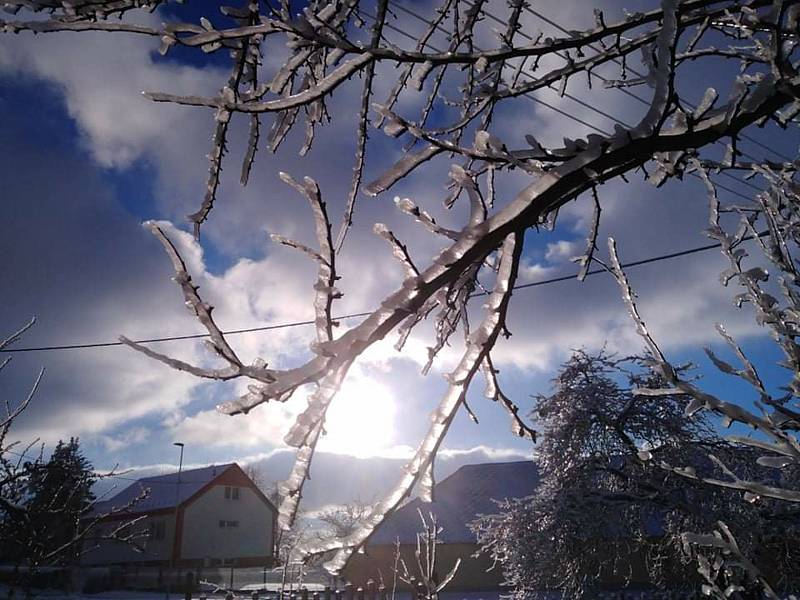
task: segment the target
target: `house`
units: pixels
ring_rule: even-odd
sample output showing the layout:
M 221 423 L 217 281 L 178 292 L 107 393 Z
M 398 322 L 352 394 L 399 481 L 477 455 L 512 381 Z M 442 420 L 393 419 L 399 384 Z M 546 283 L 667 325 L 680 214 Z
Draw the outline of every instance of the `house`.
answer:
M 496 501 L 532 496 L 540 482 L 536 464 L 531 461 L 477 464 L 464 466 L 436 485 L 434 501 L 429 503 L 416 498 L 400 508 L 380 525 L 369 539 L 362 554 L 354 554 L 344 571 L 344 578 L 357 586 L 364 586 L 370 580 L 391 586 L 396 568 L 403 575 L 402 563 L 397 560 L 397 551 L 411 574 L 418 579 L 417 534 L 424 532 L 420 512 L 427 519 L 429 513 L 435 517 L 437 528 L 441 528 L 436 549 L 436 579 L 440 581 L 451 572 L 457 560 L 462 560 L 455 576 L 445 589 L 450 592 L 502 590 L 502 566 L 493 564 L 491 557 L 479 551 L 476 536 L 468 526 L 480 515 L 497 514 L 500 510 Z M 606 554 L 619 557 L 617 561 L 601 567 L 599 589 L 606 591 L 615 591 L 628 587 L 641 590 L 650 588 L 648 569 L 648 556 L 630 542 L 629 534 L 612 526 L 606 537 L 596 541 Z M 699 586 L 694 566 L 689 567 L 680 561 L 671 561 L 664 565 L 665 578 L 672 589 Z M 645 524 L 646 533 L 654 538 L 663 535 L 662 516 L 652 515 Z M 600 518 L 613 524 L 613 520 L 601 514 Z M 397 586 L 408 587 L 399 581 Z M 422 564 L 425 559 L 423 546 Z
M 499 513 L 496 500 L 527 497 L 533 494 L 539 480 L 536 465 L 530 461 L 465 465 L 436 485 L 434 501 L 430 503 L 415 499 L 407 503 L 387 519 L 370 538 L 363 554 L 354 555 L 345 569 L 344 577 L 356 585 L 364 585 L 369 579 L 392 581 L 398 540 L 400 545 L 400 554 L 412 575 L 416 569 L 417 534 L 423 530 L 420 512 L 427 518 L 429 513 L 434 515 L 437 524 L 442 530 L 438 537 L 440 544 L 437 549 L 437 573 L 441 579 L 450 572 L 460 557 L 461 563 L 454 578 L 448 586 L 447 590 L 494 590 L 500 587 L 502 576 L 499 568 L 492 569 L 491 559 L 485 555 L 473 556 L 479 549 L 475 535 L 468 526 L 478 515 Z
M 83 565 L 98 565 L 185 566 L 264 566 L 274 564 L 277 509 L 237 464 L 232 463 L 182 471 L 179 478 L 178 473 L 139 479 L 112 498 L 97 505 L 93 514 L 104 514 L 131 504 L 130 508 L 105 518 L 99 523 L 82 559 Z M 140 548 L 115 540 L 103 540 L 101 536 L 134 519 L 138 520 L 130 527 L 141 535 L 134 541 Z M 145 491 L 147 496 L 135 502 Z

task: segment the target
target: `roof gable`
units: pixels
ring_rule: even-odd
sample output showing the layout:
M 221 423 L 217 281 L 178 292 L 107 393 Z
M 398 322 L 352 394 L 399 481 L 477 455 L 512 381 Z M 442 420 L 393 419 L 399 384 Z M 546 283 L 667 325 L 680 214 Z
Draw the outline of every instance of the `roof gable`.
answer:
M 149 490 L 147 497 L 139 501 L 127 512 L 131 514 L 147 513 L 156 511 L 172 509 L 188 500 L 228 470 L 236 466 L 235 462 L 182 471 L 178 482 L 178 472 L 152 477 L 146 477 L 134 482 L 110 499 L 96 504 L 92 513 L 97 514 L 118 510 L 130 503 L 142 494 L 145 490 Z
M 416 534 L 423 530 L 418 511 L 427 517 L 429 512 L 435 515 L 438 526 L 443 529 L 438 538 L 442 543 L 475 543 L 477 537 L 467 526 L 480 514 L 496 514 L 498 510 L 495 500 L 526 497 L 533 494 L 539 481 L 538 470 L 533 461 L 517 461 L 517 462 L 465 465 L 435 486 L 435 502 L 423 502 L 418 498 L 411 501 L 387 518 L 370 539 L 369 545 L 394 544 L 398 538 L 402 544 L 416 543 Z

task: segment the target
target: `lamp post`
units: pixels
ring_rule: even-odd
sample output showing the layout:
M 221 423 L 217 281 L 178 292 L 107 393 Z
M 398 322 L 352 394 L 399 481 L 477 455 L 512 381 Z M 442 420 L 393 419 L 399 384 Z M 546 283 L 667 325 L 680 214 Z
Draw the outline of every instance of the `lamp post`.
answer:
M 174 517 L 174 527 L 172 539 L 172 543 L 169 556 L 169 571 L 167 579 L 166 598 L 169 600 L 171 584 L 171 578 L 175 563 L 175 552 L 177 548 L 178 534 L 178 509 L 180 501 L 180 488 L 184 447 L 184 443 L 180 442 L 176 442 L 172 444 L 180 448 L 179 468 L 177 475 L 175 496 Z

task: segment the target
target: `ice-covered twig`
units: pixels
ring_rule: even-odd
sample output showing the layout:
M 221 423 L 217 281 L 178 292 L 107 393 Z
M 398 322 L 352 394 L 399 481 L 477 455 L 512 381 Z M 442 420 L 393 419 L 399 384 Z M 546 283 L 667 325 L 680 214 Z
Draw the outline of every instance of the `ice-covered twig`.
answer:
M 232 114 L 227 108 L 219 107 L 215 115 L 216 126 L 212 139 L 212 147 L 208 156 L 209 168 L 204 199 L 199 210 L 189 215 L 188 218 L 194 225 L 195 238 L 199 238 L 200 227 L 206 220 L 214 205 L 220 183 L 223 159 L 227 150 L 227 134 Z M 233 65 L 226 85 L 221 92 L 221 97 L 236 103 L 241 97 L 240 86 L 245 79 L 250 86 L 246 98 L 255 93 L 260 36 L 242 38 L 232 54 Z M 246 184 L 255 154 L 258 137 L 258 114 L 252 114 L 251 119 L 251 130 L 242 170 L 241 180 Z M 258 21 L 258 4 L 252 5 L 248 2 L 248 22 L 252 24 Z
M 377 235 L 386 240 L 392 250 L 393 256 L 402 264 L 406 279 L 416 277 L 420 274 L 410 256 L 407 248 L 393 233 L 384 223 L 376 223 L 372 229 Z
M 350 555 L 367 541 L 377 526 L 395 510 L 423 476 L 445 436 L 454 416 L 462 404 L 471 380 L 502 330 L 517 273 L 522 250 L 522 233 L 511 233 L 504 242 L 495 287 L 486 304 L 486 313 L 479 327 L 472 332 L 464 352 L 456 368 L 448 375 L 449 387 L 432 417 L 432 423 L 425 437 L 420 444 L 414 456 L 405 468 L 406 472 L 392 491 L 373 511 L 365 520 L 364 527 L 338 542 L 309 547 L 304 550 L 306 555 L 323 553 L 327 551 L 337 549 L 336 555 L 324 566 L 331 572 L 337 572 L 344 566 Z
M 693 384 L 680 378 L 675 369 L 666 359 L 647 329 L 645 324 L 639 313 L 634 300 L 634 293 L 620 264 L 613 239 L 609 237 L 609 251 L 613 273 L 619 283 L 624 301 L 640 335 L 645 341 L 648 349 L 655 359 L 653 367 L 677 393 L 689 395 L 692 399 L 686 410 L 688 416 L 703 408 L 721 415 L 727 424 L 737 421 L 750 426 L 772 438 L 781 452 L 790 461 L 800 465 L 800 445 L 794 437 L 776 427 L 768 416 L 759 417 L 741 406 L 724 401 L 713 395 L 701 390 Z M 715 485 L 736 489 L 763 496 L 796 502 L 800 501 L 800 491 L 791 490 L 740 479 L 722 480 L 697 475 L 693 468 L 675 467 L 664 464 L 663 467 L 683 476 Z
M 120 336 L 120 341 L 137 351 L 177 369 L 205 378 L 224 380 L 245 376 L 266 383 L 273 382 L 274 378 L 270 371 L 260 364 L 244 365 L 230 346 L 212 316 L 213 307 L 206 303 L 198 294 L 198 287 L 194 285 L 184 262 L 177 249 L 156 222 L 149 222 L 145 225 L 161 243 L 171 261 L 175 274 L 173 279 L 181 288 L 186 306 L 197 318 L 200 323 L 204 326 L 210 337 L 210 348 L 230 365 L 223 369 L 209 369 L 195 366 L 152 350 L 142 344 L 130 340 L 124 336 Z
M 175 282 L 181 287 L 187 307 L 191 310 L 209 334 L 211 341 L 219 355 L 235 366 L 241 366 L 241 362 L 225 338 L 222 332 L 216 324 L 212 316 L 213 307 L 202 300 L 198 293 L 198 287 L 193 284 L 184 262 L 177 249 L 156 222 L 147 222 L 146 226 L 162 245 L 171 261 L 175 273 L 174 278 Z
M 412 217 L 430 232 L 454 240 L 458 238 L 458 232 L 443 227 L 436 223 L 435 219 L 426 211 L 421 208 L 408 198 L 400 198 L 399 196 L 394 199 L 395 204 L 399 210 Z
M 401 158 L 389 169 L 383 173 L 380 177 L 369 184 L 364 188 L 364 192 L 368 195 L 375 196 L 387 190 L 398 181 L 405 177 L 420 165 L 430 160 L 437 155 L 444 152 L 444 148 L 432 144 L 419 151 L 414 153 L 407 153 Z
M 511 419 L 511 430 L 514 435 L 530 439 L 533 443 L 537 441 L 537 432 L 526 423 L 519 414 L 519 407 L 502 391 L 497 377 L 498 371 L 494 366 L 490 353 L 487 353 L 482 365 L 482 370 L 486 384 L 484 394 L 487 398 L 500 403 L 507 411 Z
M 230 112 L 257 113 L 277 112 L 307 105 L 324 97 L 332 92 L 345 81 L 373 61 L 373 57 L 368 53 L 364 53 L 344 63 L 320 81 L 304 90 L 283 98 L 264 101 L 238 101 L 233 98 L 222 95 L 214 98 L 197 96 L 183 96 L 157 92 L 145 92 L 145 96 L 154 101 L 213 108 Z
M 32 317 L 28 322 L 19 329 L 4 339 L 0 341 L 0 350 L 3 350 L 14 343 L 20 339 L 22 335 L 32 327 L 36 322 L 36 318 Z
M 13 409 L 6 402 L 6 415 L 0 421 L 0 432 L 5 434 L 10 426 L 26 409 L 35 395 L 43 378 L 45 372 L 45 368 L 41 367 L 27 395 L 23 401 L 15 406 Z M 19 335 L 33 323 L 33 321 L 28 325 L 14 335 Z M 2 436 L 0 436 L 0 442 L 2 441 Z M 1 444 L 0 444 L 0 450 L 2 450 Z
M 334 323 L 331 311 L 333 301 L 341 295 L 335 286 L 337 279 L 335 261 L 335 252 L 332 239 L 331 224 L 328 217 L 325 203 L 322 198 L 318 184 L 311 178 L 306 176 L 302 184 L 296 181 L 289 175 L 285 173 L 280 173 L 280 178 L 304 196 L 308 201 L 313 213 L 317 240 L 319 247 L 318 274 L 315 286 L 315 323 L 317 334 L 318 352 L 322 351 L 321 346 L 333 339 L 333 331 Z
M 337 251 L 341 250 L 348 232 L 352 224 L 356 201 L 362 180 L 365 161 L 366 148 L 368 137 L 368 122 L 370 102 L 375 72 L 375 63 L 370 61 L 365 70 L 358 119 L 355 161 L 347 203 L 335 246 Z M 383 30 L 387 15 L 388 0 L 377 0 L 376 13 L 371 32 L 370 48 L 378 48 L 380 44 Z
M 16 33 L 27 31 L 34 33 L 69 32 L 83 32 L 88 31 L 129 33 L 157 37 L 161 37 L 163 32 L 154 28 L 122 22 L 74 21 L 75 22 L 57 21 L 7 21 L 0 18 L 0 32 Z
M 587 246 L 583 255 L 576 259 L 581 268 L 577 277 L 578 281 L 584 281 L 590 267 L 594 253 L 597 248 L 597 239 L 599 228 L 600 218 L 602 209 L 598 197 L 596 188 L 592 187 L 592 191 L 594 206 L 591 228 L 587 240 Z
M 711 534 L 685 533 L 680 537 L 687 555 L 692 555 L 694 547 L 706 548 L 716 552 L 719 559 L 712 561 L 698 555 L 699 565 L 698 571 L 706 582 L 702 587 L 703 593 L 708 596 L 723 600 L 727 600 L 741 592 L 745 591 L 739 582 L 725 580 L 731 577 L 736 569 L 742 569 L 750 579 L 756 582 L 769 600 L 779 600 L 780 596 L 775 591 L 761 572 L 742 552 L 733 534 L 724 522 L 718 521 L 716 530 Z

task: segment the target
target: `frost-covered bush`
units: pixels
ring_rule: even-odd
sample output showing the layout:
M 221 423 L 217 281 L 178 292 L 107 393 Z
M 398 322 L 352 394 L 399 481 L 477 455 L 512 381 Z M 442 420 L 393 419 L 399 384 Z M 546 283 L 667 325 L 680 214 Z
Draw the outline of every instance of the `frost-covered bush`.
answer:
M 710 530 L 721 520 L 730 524 L 747 554 L 758 555 L 761 566 L 782 566 L 785 586 L 800 584 L 800 547 L 793 541 L 800 532 L 800 519 L 787 515 L 779 501 L 744 503 L 737 492 L 692 481 L 657 466 L 656 461 L 692 466 L 699 474 L 710 474 L 715 470 L 708 453 L 720 458 L 742 477 L 766 477 L 766 468 L 756 466 L 750 450 L 722 439 L 705 413 L 688 418 L 683 414 L 687 399 L 680 395 L 648 396 L 634 392 L 660 387 L 658 379 L 649 375 L 644 358 L 616 359 L 603 352 L 594 355 L 579 351 L 562 367 L 550 396 L 538 395 L 534 412 L 544 434 L 536 456 L 540 480 L 534 497 L 505 501 L 499 506 L 497 515 L 485 516 L 472 524 L 485 551 L 494 558 L 516 596 L 523 598 L 535 590 L 558 589 L 569 598 L 595 595 L 598 589 L 627 585 L 631 581 L 660 588 L 688 591 L 699 586 L 696 567 L 682 546 L 684 532 Z
M 722 599 L 741 594 L 777 598 L 779 589 L 797 590 L 797 560 L 787 560 L 782 551 L 798 552 L 797 532 L 800 521 L 800 445 L 796 436 L 800 428 L 800 318 L 800 275 L 796 258 L 800 236 L 800 190 L 793 169 L 737 162 L 734 156 L 728 163 L 709 163 L 692 158 L 679 165 L 677 172 L 698 174 L 707 185 L 709 205 L 709 237 L 717 241 L 730 266 L 719 276 L 722 285 L 736 284 L 735 305 L 752 309 L 756 320 L 781 353 L 781 373 L 766 380 L 759 367 L 719 322 L 717 328 L 735 363 L 706 348 L 709 360 L 719 372 L 749 385 L 751 397 L 714 394 L 671 364 L 646 326 L 636 304 L 634 292 L 620 264 L 613 238 L 609 240 L 611 269 L 618 282 L 631 317 L 651 356 L 650 368 L 661 383 L 661 387 L 637 392 L 656 398 L 679 394 L 686 399 L 686 416 L 696 418 L 705 414 L 717 416 L 723 428 L 735 427 L 726 439 L 737 446 L 734 454 L 706 453 L 714 468 L 712 473 L 700 471 L 688 460 L 658 458 L 654 453 L 646 453 L 640 458 L 691 483 L 700 483 L 712 488 L 738 491 L 741 502 L 753 505 L 759 514 L 769 515 L 769 528 L 760 521 L 721 520 L 712 527 L 686 530 L 681 537 L 685 551 L 696 555 L 705 594 Z M 742 169 L 765 187 L 750 203 L 738 205 L 721 204 L 711 174 L 728 169 Z M 748 536 L 764 536 L 766 545 L 754 547 L 746 543 Z

